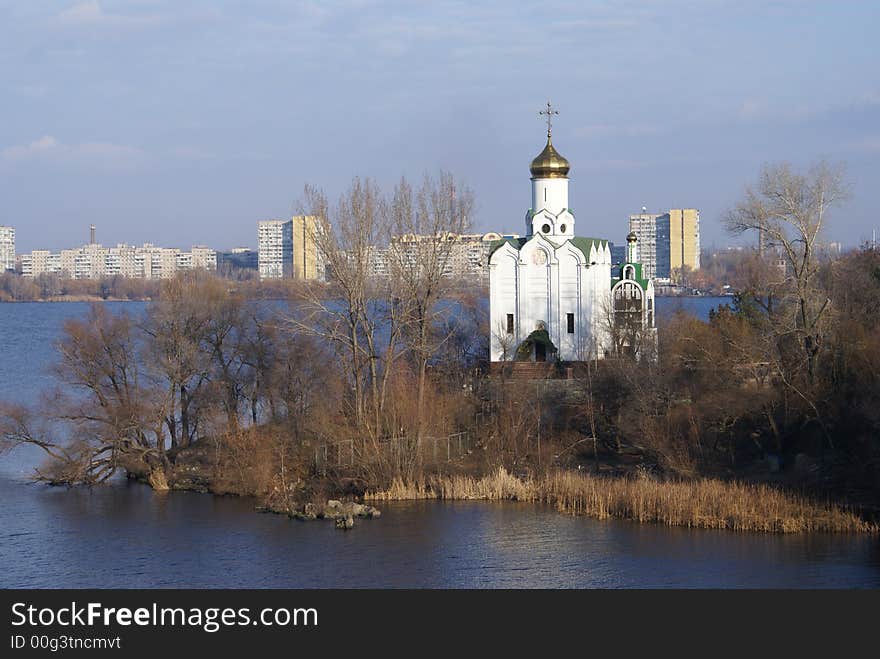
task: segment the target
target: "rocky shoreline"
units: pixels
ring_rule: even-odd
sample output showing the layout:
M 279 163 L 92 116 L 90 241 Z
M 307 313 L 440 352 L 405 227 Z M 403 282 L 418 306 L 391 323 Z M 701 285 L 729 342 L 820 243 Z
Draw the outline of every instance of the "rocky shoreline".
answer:
M 184 491 L 222 496 L 226 495 L 256 497 L 262 502 L 254 508 L 257 512 L 278 514 L 302 521 L 329 520 L 334 522 L 337 528 L 347 530 L 354 527 L 356 519 L 374 519 L 381 516 L 381 511 L 370 505 L 359 503 L 354 499 L 362 499 L 365 490 L 349 484 L 346 489 L 328 488 L 326 484 L 316 479 L 297 479 L 285 487 L 277 486 L 267 493 L 254 492 L 239 488 L 231 488 L 228 483 L 219 482 L 213 477 L 214 467 L 208 451 L 200 447 L 188 447 L 177 453 L 174 467 L 169 472 L 163 483 L 158 483 L 154 474 L 132 468 L 127 473 L 128 478 L 147 485 L 157 492 Z M 340 498 L 324 498 L 334 496 Z
M 381 511 L 372 506 L 351 501 L 343 502 L 335 499 L 331 499 L 322 505 L 311 503 L 306 503 L 297 508 L 291 508 L 268 506 L 258 506 L 256 511 L 268 513 L 285 514 L 291 518 L 305 521 L 322 520 L 333 520 L 337 529 L 348 530 L 354 527 L 356 518 L 367 519 L 374 519 L 381 516 Z

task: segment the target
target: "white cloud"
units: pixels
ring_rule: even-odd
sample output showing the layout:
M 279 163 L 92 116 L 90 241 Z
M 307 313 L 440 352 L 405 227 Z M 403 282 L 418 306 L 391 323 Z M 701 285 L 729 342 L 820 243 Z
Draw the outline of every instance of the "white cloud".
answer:
M 44 154 L 58 147 L 58 141 L 52 136 L 46 135 L 26 145 L 20 145 L 8 147 L 0 151 L 0 158 L 15 160 L 24 159 Z
M 85 2 L 66 9 L 58 14 L 57 19 L 60 22 L 65 22 L 71 24 L 79 24 L 99 21 L 103 15 L 103 13 L 97 0 L 93 0 L 90 2 Z
M 127 146 L 104 142 L 88 142 L 77 144 L 64 144 L 51 135 L 45 135 L 25 145 L 13 145 L 0 150 L 0 162 L 12 163 L 37 162 L 82 166 L 89 165 L 105 165 L 117 167 L 127 167 L 135 164 L 143 158 L 144 154 L 141 150 Z
M 862 111 L 870 111 L 880 106 L 880 94 L 867 93 L 855 98 L 836 99 L 832 98 L 819 98 L 809 101 L 790 101 L 783 103 L 778 101 L 773 103 L 768 99 L 746 99 L 735 109 L 735 117 L 741 121 L 750 122 L 799 122 L 827 118 L 833 119 L 834 115 Z
M 57 14 L 51 21 L 58 27 L 69 29 L 81 29 L 79 28 L 110 30 L 122 30 L 139 29 L 154 26 L 166 22 L 165 17 L 157 15 L 126 15 L 106 12 L 97 0 L 90 0 L 73 6 Z

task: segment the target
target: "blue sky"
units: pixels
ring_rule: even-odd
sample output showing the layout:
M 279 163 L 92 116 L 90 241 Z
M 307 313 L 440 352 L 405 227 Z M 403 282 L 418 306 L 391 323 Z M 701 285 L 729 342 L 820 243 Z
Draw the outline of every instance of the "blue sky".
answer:
M 853 198 L 830 218 L 828 237 L 855 246 L 880 224 L 873 207 L 880 173 L 880 2 L 674 0 L 499 2 L 376 2 L 360 0 L 322 2 L 114 0 L 50 2 L 0 0 L 0 223 L 17 226 L 19 252 L 85 243 L 92 221 L 103 244 L 152 242 L 184 247 L 198 242 L 219 248 L 256 244 L 256 220 L 289 215 L 306 181 L 336 195 L 356 175 L 371 176 L 389 188 L 399 178 L 447 169 L 473 187 L 478 201 L 473 228 L 522 232 L 529 201 L 528 162 L 543 148 L 544 126 L 537 113 L 549 97 L 561 112 L 554 125 L 554 144 L 571 162 L 571 204 L 577 216 L 577 233 L 622 240 L 630 212 L 691 205 L 701 209 L 704 245 L 731 243 L 719 220 L 765 163 L 787 161 L 802 166 L 820 157 L 846 162 Z

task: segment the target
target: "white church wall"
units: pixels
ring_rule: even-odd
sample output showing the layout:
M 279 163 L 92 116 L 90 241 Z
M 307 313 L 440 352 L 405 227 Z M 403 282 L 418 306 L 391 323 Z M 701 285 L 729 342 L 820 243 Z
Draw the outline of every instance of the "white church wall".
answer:
M 552 309 L 551 262 L 553 258 L 552 249 L 543 239 L 536 238 L 526 244 L 521 251 L 520 266 L 520 272 L 522 279 L 521 298 L 522 318 L 521 331 L 523 339 L 536 329 L 539 321 L 545 323 L 550 331 L 552 323 Z
M 567 361 L 575 360 L 581 338 L 589 329 L 585 326 L 582 299 L 581 280 L 583 268 L 582 260 L 566 249 L 564 254 L 560 256 L 558 334 L 559 359 Z M 568 314 L 572 314 L 574 323 L 574 333 L 568 333 Z
M 542 210 L 548 210 L 554 217 L 567 208 L 568 200 L 568 179 L 558 178 L 550 179 L 534 179 L 532 182 L 532 208 L 536 213 Z
M 532 217 L 530 221 L 531 225 L 529 228 L 530 234 L 533 235 L 540 233 L 546 235 L 554 235 L 556 231 L 557 218 L 546 212 L 540 212 Z
M 610 249 L 600 244 L 591 248 L 590 257 L 596 261 L 590 264 L 580 250 L 567 241 L 557 248 L 542 236 L 538 235 L 525 244 L 519 252 L 510 245 L 505 245 L 492 255 L 490 285 L 491 360 L 513 359 L 516 347 L 543 321 L 553 342 L 559 350 L 558 359 L 565 361 L 581 361 L 596 356 L 604 356 L 608 331 L 606 318 L 610 303 Z M 514 331 L 510 336 L 505 333 L 508 313 L 514 314 Z M 568 313 L 574 314 L 574 333 L 568 334 Z
M 502 361 L 507 351 L 507 359 L 512 359 L 514 351 L 521 340 L 519 327 L 521 326 L 520 311 L 517 307 L 520 298 L 519 285 L 518 251 L 506 244 L 500 248 L 492 255 L 490 265 L 490 311 L 491 357 L 492 361 Z M 513 314 L 513 334 L 507 334 L 507 314 Z
M 592 351 L 599 357 L 603 357 L 608 343 L 609 315 L 611 306 L 610 285 L 610 266 L 606 263 L 598 264 L 589 268 L 591 293 L 590 308 L 590 323 L 592 339 Z
M 534 235 L 540 233 L 553 239 L 558 243 L 561 240 L 566 240 L 574 237 L 574 217 L 570 212 L 565 211 L 555 216 L 546 211 L 543 211 L 531 217 L 528 228 L 530 235 Z

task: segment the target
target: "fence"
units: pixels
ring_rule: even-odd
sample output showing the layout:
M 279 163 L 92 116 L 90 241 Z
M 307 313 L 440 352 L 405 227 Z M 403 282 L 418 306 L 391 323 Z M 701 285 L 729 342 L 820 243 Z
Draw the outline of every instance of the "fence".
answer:
M 428 436 L 413 440 L 407 437 L 390 437 L 377 440 L 345 440 L 315 446 L 314 459 L 315 468 L 325 473 L 328 468 L 354 467 L 367 461 L 379 460 L 391 463 L 399 463 L 404 459 L 417 460 L 422 464 L 450 462 L 468 454 L 473 449 L 471 434 L 465 431 L 440 437 Z

